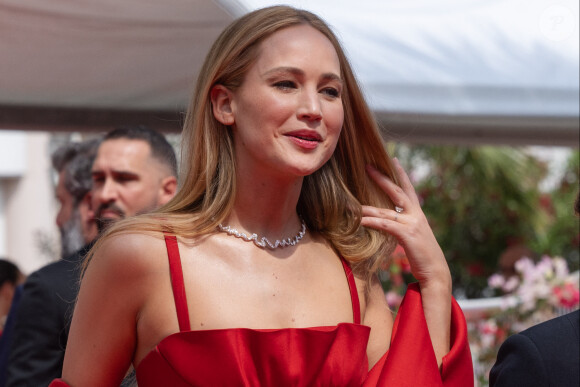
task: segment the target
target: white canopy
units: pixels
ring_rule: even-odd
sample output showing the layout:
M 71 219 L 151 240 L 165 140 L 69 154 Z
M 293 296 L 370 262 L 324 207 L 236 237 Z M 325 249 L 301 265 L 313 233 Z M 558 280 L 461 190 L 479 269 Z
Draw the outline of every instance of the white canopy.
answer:
M 578 0 L 514 0 L 492 1 L 470 0 L 409 0 L 404 2 L 393 0 L 312 0 L 284 2 L 314 11 L 328 21 L 341 39 L 371 105 L 387 134 L 397 140 L 438 142 L 535 144 L 579 146 L 579 63 Z M 99 130 L 126 123 L 143 123 L 166 130 L 180 130 L 180 113 L 185 110 L 196 74 L 209 47 L 219 32 L 234 18 L 252 9 L 276 3 L 268 0 L 102 0 L 98 1 L 78 0 L 0 0 L 0 129 Z

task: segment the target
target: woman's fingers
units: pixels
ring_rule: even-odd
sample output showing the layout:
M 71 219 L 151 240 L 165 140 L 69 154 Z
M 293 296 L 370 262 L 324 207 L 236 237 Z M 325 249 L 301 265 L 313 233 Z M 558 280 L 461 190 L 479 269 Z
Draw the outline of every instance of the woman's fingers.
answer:
M 403 214 L 400 214 L 393 210 L 379 208 L 367 206 L 362 206 L 362 213 L 361 226 L 368 227 L 378 230 L 389 233 L 399 240 L 404 239 L 404 232 L 403 225 L 405 221 Z
M 399 187 L 394 181 L 371 166 L 367 167 L 368 174 L 390 198 L 394 205 L 394 209 L 368 206 L 362 206 L 362 214 L 361 225 L 367 227 L 386 232 L 394 236 L 405 250 L 410 262 L 413 275 L 420 282 L 432 277 L 432 273 L 444 272 L 446 267 L 445 259 L 426 218 L 421 208 L 419 200 L 408 176 L 398 161 L 394 158 L 394 172 L 398 176 L 401 186 Z
M 397 176 L 401 185 L 402 190 L 406 193 L 410 200 L 411 200 L 417 204 L 420 204 L 414 187 L 408 175 L 402 166 L 397 158 L 393 158 L 393 162 Z
M 370 165 L 366 167 L 367 172 L 373 181 L 389 196 L 395 207 L 404 209 L 407 202 L 408 197 L 404 190 L 396 184 L 387 176 L 377 170 L 377 169 Z
M 366 206 L 362 205 L 362 214 L 363 218 L 379 219 L 383 219 L 395 221 L 399 221 L 404 223 L 405 218 L 404 209 L 402 212 L 398 212 L 395 210 L 380 208 L 370 206 Z

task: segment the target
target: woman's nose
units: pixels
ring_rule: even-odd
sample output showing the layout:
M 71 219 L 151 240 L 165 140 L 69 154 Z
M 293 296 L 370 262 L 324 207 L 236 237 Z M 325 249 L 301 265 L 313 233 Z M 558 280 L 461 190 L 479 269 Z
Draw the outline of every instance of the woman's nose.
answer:
M 304 118 L 310 120 L 320 120 L 322 117 L 322 113 L 320 99 L 317 91 L 310 91 L 305 90 L 301 94 L 300 106 L 298 111 L 300 118 Z

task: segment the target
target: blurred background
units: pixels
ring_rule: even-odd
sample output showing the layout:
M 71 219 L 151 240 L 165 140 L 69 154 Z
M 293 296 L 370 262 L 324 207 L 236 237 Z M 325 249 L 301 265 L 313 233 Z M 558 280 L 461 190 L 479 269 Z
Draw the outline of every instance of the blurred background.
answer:
M 520 285 L 525 282 L 515 263 L 526 256 L 535 263 L 562 258 L 570 275 L 579 269 L 579 223 L 572 206 L 579 188 L 579 0 L 442 0 L 435 2 L 423 0 L 314 0 L 282 2 L 316 12 L 333 27 L 344 47 L 380 126 L 390 152 L 398 157 L 411 174 L 426 213 L 449 262 L 454 282 L 454 295 L 462 301 L 469 321 L 484 320 L 499 311 L 502 298 L 518 290 L 489 285 L 492 275 L 519 276 Z M 120 125 L 144 124 L 165 132 L 178 150 L 181 126 L 198 69 L 211 43 L 229 22 L 248 11 L 279 2 L 266 0 L 103 0 L 97 2 L 85 0 L 1 0 L 0 11 L 0 255 L 14 261 L 27 274 L 58 257 L 58 231 L 54 223 L 57 206 L 49 155 L 62 142 L 84 139 Z M 394 309 L 407 283 L 413 280 L 408 273 L 404 253 L 398 250 L 380 276 Z M 515 328 L 500 327 L 501 316 L 495 314 L 493 331 L 496 342 Z M 474 346 L 474 358 L 483 352 Z M 485 384 L 485 366 L 480 381 Z

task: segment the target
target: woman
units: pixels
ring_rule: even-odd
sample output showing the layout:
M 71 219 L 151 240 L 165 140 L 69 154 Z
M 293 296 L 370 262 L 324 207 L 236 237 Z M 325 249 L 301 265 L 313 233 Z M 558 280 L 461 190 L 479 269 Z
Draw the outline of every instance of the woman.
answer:
M 65 356 L 63 379 L 72 386 L 117 386 L 131 363 L 136 369 L 139 386 L 170 385 L 362 385 L 402 384 L 403 373 L 412 385 L 428 380 L 430 386 L 459 378 L 465 384 L 473 383 L 462 314 L 452 302 L 450 276 L 446 261 L 428 225 L 410 181 L 396 160 L 393 164 L 384 149 L 376 126 L 338 41 L 323 21 L 309 12 L 279 6 L 257 10 L 233 22 L 215 42 L 203 65 L 186 119 L 183 136 L 182 186 L 175 199 L 155 214 L 121 222 L 99 240 L 84 275 Z M 397 241 L 404 247 L 420 287 L 408 303 L 415 323 L 394 322 L 375 272 Z M 405 354 L 409 339 L 416 340 L 416 353 Z

